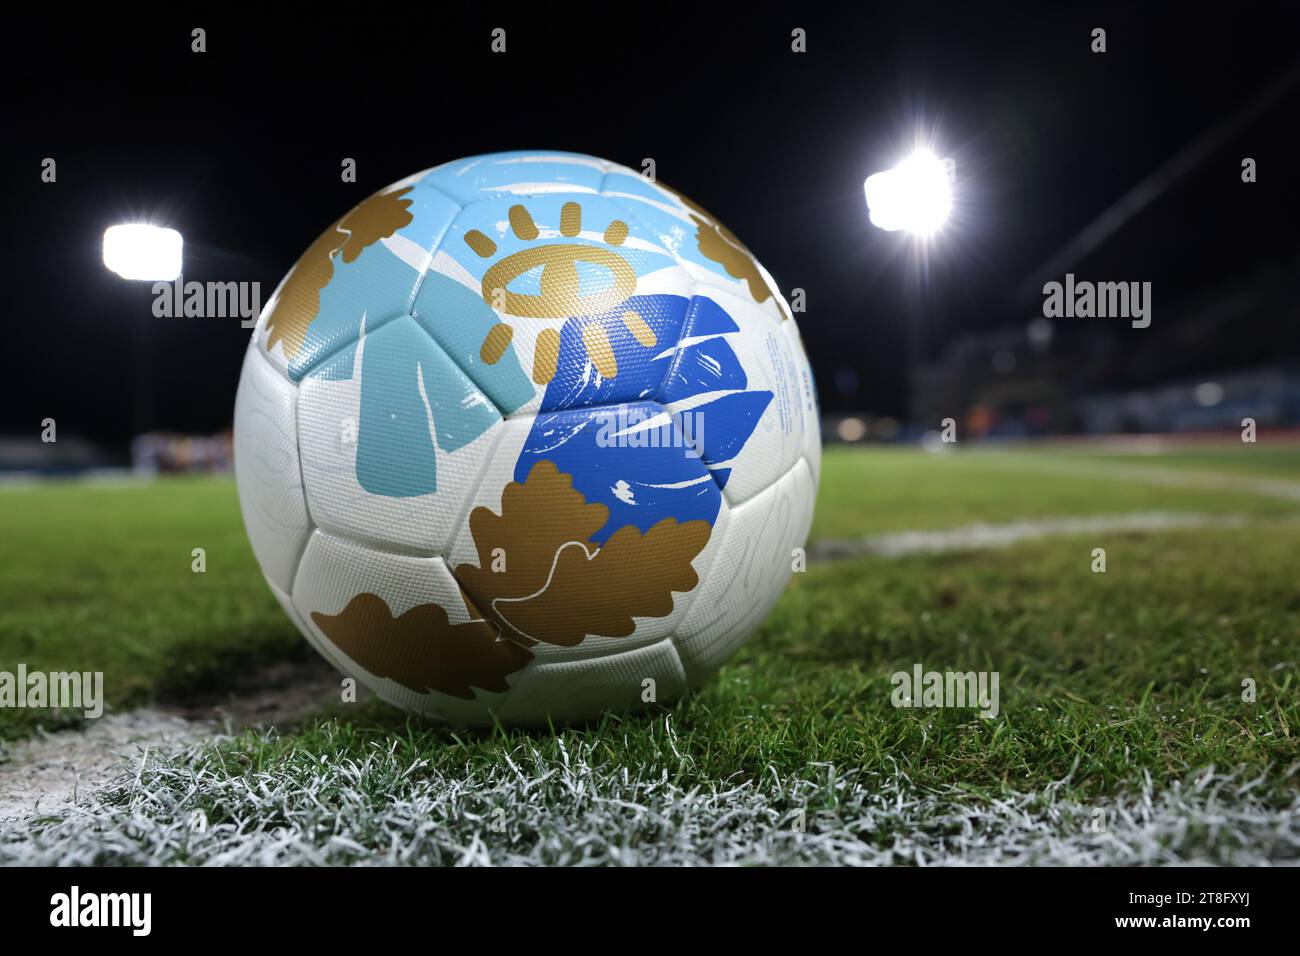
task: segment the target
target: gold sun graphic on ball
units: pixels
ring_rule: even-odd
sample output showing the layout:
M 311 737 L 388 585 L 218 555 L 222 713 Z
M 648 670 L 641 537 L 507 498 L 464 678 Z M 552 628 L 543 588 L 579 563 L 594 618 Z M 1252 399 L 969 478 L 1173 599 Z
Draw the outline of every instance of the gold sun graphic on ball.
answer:
M 616 218 L 602 232 L 606 246 L 554 243 L 525 248 L 494 263 L 485 273 L 481 284 L 484 301 L 503 313 L 523 318 L 564 319 L 597 316 L 615 310 L 635 292 L 636 274 L 629 262 L 614 249 L 622 245 L 628 237 L 628 224 Z M 592 318 L 581 326 L 585 352 L 603 378 L 614 378 L 617 373 L 617 361 L 607 333 L 600 320 Z M 560 342 L 559 330 L 547 328 L 537 335 L 532 377 L 537 384 L 549 384 L 556 371 Z M 479 354 L 486 364 L 496 364 L 513 339 L 514 328 L 503 322 L 493 327 L 485 338 Z M 527 209 L 518 203 L 507 211 L 512 233 L 523 242 L 534 242 L 541 233 Z M 642 346 L 655 346 L 656 334 L 636 311 L 624 310 L 622 322 Z M 613 278 L 609 286 L 583 294 L 578 270 L 579 263 L 603 268 Z M 561 211 L 560 234 L 568 239 L 579 236 L 582 226 L 582 208 L 577 202 L 566 202 Z M 465 233 L 465 242 L 480 258 L 489 259 L 497 253 L 497 243 L 477 229 Z M 508 286 L 520 276 L 540 268 L 538 294 L 511 291 Z

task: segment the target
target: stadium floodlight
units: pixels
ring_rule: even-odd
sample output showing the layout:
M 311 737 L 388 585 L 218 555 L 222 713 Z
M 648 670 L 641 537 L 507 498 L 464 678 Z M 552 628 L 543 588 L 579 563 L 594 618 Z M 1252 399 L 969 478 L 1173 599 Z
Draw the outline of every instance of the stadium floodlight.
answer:
M 952 208 L 952 190 L 950 163 L 939 159 L 927 150 L 919 149 L 891 169 L 873 174 L 866 179 L 864 186 L 871 222 L 877 227 L 887 231 L 904 230 L 917 236 L 931 236 L 945 223 Z
M 181 275 L 183 239 L 180 233 L 174 229 L 146 224 L 125 224 L 109 227 L 103 236 L 103 260 L 106 267 L 126 280 L 172 281 Z

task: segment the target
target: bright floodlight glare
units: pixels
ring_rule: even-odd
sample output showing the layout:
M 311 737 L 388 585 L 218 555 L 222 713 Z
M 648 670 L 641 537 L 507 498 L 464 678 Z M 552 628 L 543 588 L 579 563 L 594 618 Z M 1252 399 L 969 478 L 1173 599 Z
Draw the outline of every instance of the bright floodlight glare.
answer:
M 927 236 L 937 231 L 947 219 L 952 207 L 952 193 L 948 170 L 943 162 L 925 150 L 918 150 L 890 170 L 874 174 L 866 179 L 864 186 L 871 222 L 877 227 L 887 231 L 905 230 L 916 235 Z
M 181 274 L 183 241 L 180 233 L 173 229 L 145 224 L 126 224 L 110 227 L 105 231 L 103 241 L 103 259 L 105 266 L 126 280 L 172 281 Z

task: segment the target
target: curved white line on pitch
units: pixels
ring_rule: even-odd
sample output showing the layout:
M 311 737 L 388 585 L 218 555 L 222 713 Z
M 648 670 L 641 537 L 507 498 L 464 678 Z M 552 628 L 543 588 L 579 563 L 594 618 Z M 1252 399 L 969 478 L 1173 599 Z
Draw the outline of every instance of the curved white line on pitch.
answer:
M 1197 513 L 1136 512 L 1128 514 L 1022 520 L 999 524 L 977 523 L 954 528 L 887 533 L 852 539 L 822 539 L 809 545 L 809 554 L 815 558 L 832 559 L 871 555 L 892 558 L 957 551 L 1002 548 L 1024 541 L 1056 536 L 1085 535 L 1133 531 L 1159 531 L 1204 528 L 1241 528 L 1249 523 L 1242 515 L 1216 515 Z

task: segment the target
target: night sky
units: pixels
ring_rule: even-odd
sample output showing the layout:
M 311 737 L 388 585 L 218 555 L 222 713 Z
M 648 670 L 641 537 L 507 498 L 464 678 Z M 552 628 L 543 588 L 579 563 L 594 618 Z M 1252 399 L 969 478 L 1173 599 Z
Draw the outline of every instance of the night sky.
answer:
M 1127 190 L 1287 73 L 1300 50 L 1300 9 L 1265 5 L 1147 5 L 1139 13 L 1095 3 L 1061 14 L 1050 5 L 972 9 L 976 5 L 892 4 L 862 11 L 735 13 L 713 20 L 655 4 L 629 4 L 620 15 L 609 5 L 545 16 L 497 12 L 456 19 L 430 4 L 399 18 L 391 7 L 358 8 L 347 18 L 315 13 L 302 24 L 268 19 L 18 18 L 8 26 L 2 135 L 11 231 L 6 250 L 7 357 L 0 434 L 35 435 L 47 415 L 67 434 L 118 444 L 133 434 L 141 327 L 151 342 L 153 426 L 211 432 L 228 426 L 247 332 L 236 319 L 153 319 L 149 283 L 125 283 L 102 266 L 99 243 L 107 225 L 143 219 L 175 227 L 186 237 L 185 279 L 261 281 L 263 301 L 313 238 L 365 195 L 420 169 L 471 154 L 520 148 L 580 150 L 634 166 L 652 156 L 660 179 L 711 211 L 747 243 L 784 289 L 805 288 L 809 310 L 798 318 L 827 410 L 901 414 L 906 404 L 905 323 L 924 314 L 921 354 L 935 355 L 954 334 L 1023 323 L 1041 308 L 1041 296 L 1016 295 L 1033 271 Z M 1117 322 L 1103 334 L 1162 336 L 1185 374 L 1300 355 L 1300 312 L 1273 309 L 1239 328 L 1202 334 L 1189 326 L 1197 305 L 1240 293 L 1262 276 L 1300 274 L 1300 84 L 1294 84 L 1073 270 L 1083 279 L 1152 281 L 1155 323 L 1144 333 Z M 907 153 L 919 132 L 957 163 L 958 210 L 922 265 L 913 240 L 869 226 L 861 182 Z M 193 26 L 208 30 L 208 53 L 189 52 Z M 358 160 L 358 184 L 339 181 L 344 156 Z M 794 26 L 808 30 L 808 53 L 789 51 Z M 506 28 L 508 53 L 490 52 L 490 30 Z M 1109 52 L 1092 54 L 1090 30 L 1105 27 Z M 1259 182 L 1242 184 L 1239 163 L 1256 158 Z M 58 160 L 57 184 L 39 181 L 45 156 Z

